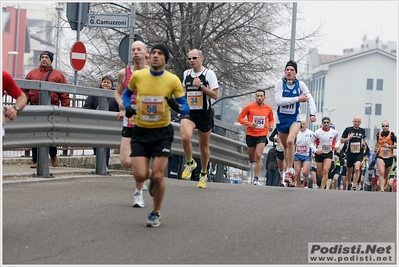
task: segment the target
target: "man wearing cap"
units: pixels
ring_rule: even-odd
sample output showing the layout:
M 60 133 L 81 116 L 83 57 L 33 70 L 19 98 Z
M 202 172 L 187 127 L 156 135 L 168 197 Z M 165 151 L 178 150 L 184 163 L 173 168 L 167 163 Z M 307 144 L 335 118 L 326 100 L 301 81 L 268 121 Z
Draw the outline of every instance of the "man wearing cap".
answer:
M 315 156 L 317 175 L 322 178 L 321 189 L 329 189 L 329 187 L 325 188 L 327 184 L 328 176 L 332 161 L 334 157 L 334 152 L 339 149 L 340 141 L 339 135 L 336 130 L 330 127 L 330 121 L 329 117 L 323 117 L 322 122 L 322 128 L 315 131 L 315 141 L 316 147 Z
M 313 98 L 304 82 L 299 80 L 296 78 L 297 70 L 297 63 L 291 59 L 285 66 L 285 76 L 277 81 L 275 84 L 275 99 L 277 106 L 277 110 L 276 127 L 278 131 L 278 135 L 284 148 L 284 156 L 287 166 L 287 170 L 285 174 L 286 179 L 291 181 L 295 187 L 296 182 L 293 165 L 294 164 L 295 146 L 295 138 L 296 138 L 301 126 L 300 103 L 308 102 L 310 117 L 309 119 L 311 123 L 316 121 L 316 106 Z
M 40 55 L 40 66 L 37 68 L 30 71 L 24 79 L 31 80 L 37 80 L 57 83 L 61 83 L 66 84 L 67 82 L 64 76 L 60 71 L 53 69 L 52 65 L 54 54 L 49 51 L 43 51 Z M 68 93 L 61 93 L 51 92 L 51 105 L 70 107 L 70 98 Z M 38 105 L 40 92 L 37 90 L 29 90 L 27 93 L 29 105 Z M 49 153 L 51 158 L 52 166 L 56 167 L 58 166 L 57 147 L 49 147 Z M 33 165 L 31 165 L 31 168 L 37 168 L 37 148 L 32 148 L 32 155 Z
M 171 125 L 170 112 L 168 105 L 175 111 L 182 114 L 189 114 L 189 109 L 180 80 L 177 76 L 165 70 L 166 64 L 169 58 L 169 53 L 167 47 L 162 44 L 158 44 L 152 47 L 150 55 L 150 69 L 146 69 L 136 70 L 131 77 L 129 83 L 122 96 L 126 116 L 130 118 L 135 114 L 136 116 L 136 124 L 133 129 L 131 143 L 132 171 L 136 182 L 144 182 L 152 172 L 149 188 L 150 195 L 153 196 L 153 211 L 148 215 L 148 219 L 145 225 L 148 227 L 158 227 L 161 223 L 161 217 L 160 212 L 165 190 L 164 173 L 171 155 L 171 145 L 173 141 L 174 133 L 173 126 Z M 137 103 L 136 110 L 131 104 L 131 97 L 136 90 L 137 92 Z M 150 170 L 149 164 L 152 157 L 152 165 Z
M 181 117 L 180 130 L 182 140 L 182 144 L 187 160 L 185 167 L 182 173 L 182 179 L 190 179 L 193 170 L 196 168 L 197 164 L 193 158 L 191 139 L 193 135 L 194 129 L 198 129 L 200 153 L 201 169 L 197 186 L 199 188 L 205 188 L 207 179 L 207 169 L 210 157 L 209 143 L 212 129 L 214 125 L 213 115 L 211 103 L 211 99 L 218 99 L 218 81 L 214 72 L 204 67 L 203 65 L 204 56 L 201 50 L 197 49 L 192 49 L 188 54 L 188 60 L 192 69 L 185 70 L 183 74 L 183 82 L 182 82 L 190 109 L 190 114 Z

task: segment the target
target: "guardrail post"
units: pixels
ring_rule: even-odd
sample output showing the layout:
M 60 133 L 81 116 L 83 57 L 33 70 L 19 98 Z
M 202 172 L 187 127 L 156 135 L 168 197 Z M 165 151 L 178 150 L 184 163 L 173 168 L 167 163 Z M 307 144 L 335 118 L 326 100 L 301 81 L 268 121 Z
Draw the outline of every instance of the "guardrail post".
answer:
M 54 177 L 49 173 L 49 161 L 48 163 L 49 148 L 47 147 L 40 147 L 38 148 L 37 157 L 37 177 L 50 178 Z
M 49 153 L 49 148 L 47 147 L 38 147 L 37 152 L 37 174 L 36 172 L 37 177 L 50 178 L 54 177 L 50 174 L 49 169 L 49 159 L 48 161 Z M 51 105 L 51 92 L 49 91 L 41 91 L 43 90 L 39 91 L 39 105 Z M 40 87 L 41 85 L 43 83 L 40 83 Z
M 106 167 L 106 148 L 96 148 L 96 174 L 100 174 L 103 175 L 107 174 Z

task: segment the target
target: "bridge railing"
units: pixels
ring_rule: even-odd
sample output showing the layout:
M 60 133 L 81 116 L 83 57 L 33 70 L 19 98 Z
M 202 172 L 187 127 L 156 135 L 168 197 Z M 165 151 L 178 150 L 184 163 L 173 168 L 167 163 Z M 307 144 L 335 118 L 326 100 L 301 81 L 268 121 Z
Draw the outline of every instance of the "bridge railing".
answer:
M 119 148 L 120 144 L 122 123 L 116 119 L 116 112 L 107 111 L 108 107 L 108 99 L 114 97 L 114 92 L 102 89 L 36 81 L 20 80 L 16 79 L 18 85 L 23 89 L 29 89 L 40 90 L 40 105 L 28 105 L 14 121 L 7 120 L 5 126 L 5 136 L 3 142 L 3 149 L 28 148 L 39 147 L 37 175 L 45 177 L 49 176 L 48 157 L 48 147 L 60 146 L 81 147 L 99 147 L 96 157 L 96 174 L 106 174 L 105 161 L 105 148 Z M 249 161 L 246 144 L 211 132 L 210 148 L 211 152 L 210 161 L 224 165 L 246 170 L 250 169 Z M 100 110 L 95 110 L 54 106 L 50 106 L 50 92 L 64 92 L 72 94 L 93 95 L 100 97 Z M 181 142 L 179 123 L 171 122 L 174 128 L 174 140 L 172 144 L 172 154 L 184 156 L 184 152 Z M 235 134 L 240 133 L 238 128 L 215 119 L 215 125 Z M 198 133 L 196 129 L 192 139 L 193 157 L 199 157 Z

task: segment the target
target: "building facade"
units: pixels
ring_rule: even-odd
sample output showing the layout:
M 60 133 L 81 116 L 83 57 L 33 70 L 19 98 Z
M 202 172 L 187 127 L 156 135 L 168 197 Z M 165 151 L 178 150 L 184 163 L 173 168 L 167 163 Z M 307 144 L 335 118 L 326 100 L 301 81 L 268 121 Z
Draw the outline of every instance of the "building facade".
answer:
M 302 76 L 302 80 L 306 83 L 316 102 L 318 122 L 309 124 L 309 127 L 313 131 L 321 127 L 322 117 L 326 116 L 330 117 L 331 121 L 336 127 L 336 129 L 341 135 L 345 128 L 353 125 L 352 121 L 355 116 L 360 116 L 362 120 L 361 127 L 366 128 L 367 141 L 372 150 L 376 144 L 375 136 L 381 129 L 381 122 L 386 119 L 390 125 L 390 129 L 398 134 L 397 125 L 397 62 L 395 46 L 391 44 L 389 51 L 378 48 L 354 50 L 350 54 L 346 48 L 343 56 L 325 56 L 312 54 L 309 58 L 307 74 Z M 309 112 L 306 104 L 302 110 L 304 116 L 309 117 Z

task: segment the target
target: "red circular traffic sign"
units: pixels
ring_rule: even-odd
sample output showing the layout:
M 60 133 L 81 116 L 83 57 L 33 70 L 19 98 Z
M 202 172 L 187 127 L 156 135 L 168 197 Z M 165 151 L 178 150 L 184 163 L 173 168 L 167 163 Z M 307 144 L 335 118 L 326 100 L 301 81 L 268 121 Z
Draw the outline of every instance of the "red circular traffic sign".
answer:
M 82 70 L 85 65 L 87 57 L 85 45 L 82 42 L 78 41 L 74 43 L 71 50 L 70 57 L 72 67 L 77 71 L 78 71 Z

